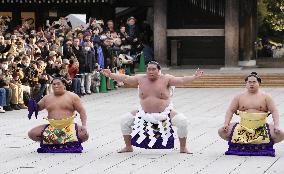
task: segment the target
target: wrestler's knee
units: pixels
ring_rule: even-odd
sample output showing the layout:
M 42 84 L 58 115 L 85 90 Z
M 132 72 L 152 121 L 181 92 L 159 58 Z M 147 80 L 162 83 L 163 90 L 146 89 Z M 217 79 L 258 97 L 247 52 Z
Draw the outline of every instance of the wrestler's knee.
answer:
M 221 138 L 222 136 L 223 134 L 224 136 L 224 132 L 225 132 L 223 128 L 219 128 L 218 130 L 218 134 Z
M 180 113 L 176 114 L 172 119 L 172 123 L 174 127 L 175 125 L 177 128 L 177 133 L 179 138 L 182 138 L 187 137 L 188 132 L 187 127 L 188 129 L 188 119 L 183 115 L 185 114 Z
M 33 129 L 28 132 L 28 136 L 31 140 L 35 141 L 39 141 L 38 132 L 37 134 L 36 130 Z
M 219 128 L 218 131 L 218 135 L 222 138 L 227 140 L 228 136 L 227 137 L 227 133 L 223 128 Z
M 121 124 L 121 130 L 123 135 L 130 135 L 132 131 L 131 125 L 132 127 L 134 120 L 135 119 L 133 114 L 129 112 L 129 113 L 123 115 L 121 119 L 120 126 Z

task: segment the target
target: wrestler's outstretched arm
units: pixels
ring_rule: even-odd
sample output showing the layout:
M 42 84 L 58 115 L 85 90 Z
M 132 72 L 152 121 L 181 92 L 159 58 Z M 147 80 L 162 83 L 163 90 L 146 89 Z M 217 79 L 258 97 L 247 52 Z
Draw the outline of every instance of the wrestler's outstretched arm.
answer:
M 271 96 L 272 95 L 267 94 L 266 97 L 266 101 L 268 109 L 271 113 L 272 115 L 274 125 L 274 129 L 277 134 L 280 131 L 279 126 L 279 113 L 277 108 Z
M 225 117 L 225 119 L 223 129 L 226 131 L 228 131 L 228 128 L 230 124 L 231 119 L 232 119 L 234 113 L 238 110 L 239 106 L 239 95 L 238 95 L 234 97 L 229 107 L 226 112 Z
M 193 76 L 191 76 L 177 77 L 170 75 L 165 75 L 169 77 L 169 86 L 178 86 L 187 84 L 195 80 L 200 78 L 203 74 L 203 71 L 198 68 Z
M 107 77 L 109 77 L 115 80 L 116 81 L 126 83 L 130 85 L 138 85 L 138 77 L 139 75 L 132 76 L 121 74 L 120 74 L 110 73 L 112 72 L 108 69 L 103 69 L 102 68 L 101 73 Z
M 74 94 L 73 97 L 73 104 L 76 111 L 80 114 L 80 118 L 81 120 L 82 126 L 86 127 L 87 125 L 86 126 L 87 118 L 86 111 L 82 104 L 81 100 L 79 96 Z

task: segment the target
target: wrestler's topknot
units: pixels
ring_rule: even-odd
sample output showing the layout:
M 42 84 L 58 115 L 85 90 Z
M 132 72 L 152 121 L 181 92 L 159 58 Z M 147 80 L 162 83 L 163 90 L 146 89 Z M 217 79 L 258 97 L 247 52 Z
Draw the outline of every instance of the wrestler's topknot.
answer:
M 148 66 L 150 64 L 156 65 L 159 71 L 160 69 L 161 71 L 161 67 L 158 62 L 154 61 L 150 61 L 147 65 Z
M 245 78 L 245 82 L 247 82 L 249 77 L 255 77 L 259 83 L 261 83 L 261 79 L 258 75 L 257 72 L 251 72 L 251 74 L 250 74 Z
M 63 86 L 67 86 L 67 82 L 63 77 L 57 76 L 59 77 L 53 77 L 52 82 L 51 80 L 51 84 L 52 84 L 54 80 L 59 80 L 65 85 Z

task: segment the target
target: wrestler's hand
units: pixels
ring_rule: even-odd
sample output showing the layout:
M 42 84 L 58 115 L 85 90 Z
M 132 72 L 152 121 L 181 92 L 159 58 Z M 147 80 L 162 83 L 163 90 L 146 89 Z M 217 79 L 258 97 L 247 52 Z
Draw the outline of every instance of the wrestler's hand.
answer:
M 199 77 L 203 76 L 203 74 L 204 72 L 198 68 L 195 73 L 194 75 L 196 79 L 201 78 Z
M 88 132 L 87 127 L 85 126 L 81 126 L 81 131 L 83 134 L 87 134 Z
M 274 132 L 277 134 L 281 133 L 280 132 L 280 128 L 278 126 L 274 126 Z
M 225 132 L 228 132 L 229 130 L 229 124 L 225 124 L 222 128 Z
M 110 69 L 103 69 L 100 71 L 104 76 L 109 77 L 110 77 L 111 73 Z

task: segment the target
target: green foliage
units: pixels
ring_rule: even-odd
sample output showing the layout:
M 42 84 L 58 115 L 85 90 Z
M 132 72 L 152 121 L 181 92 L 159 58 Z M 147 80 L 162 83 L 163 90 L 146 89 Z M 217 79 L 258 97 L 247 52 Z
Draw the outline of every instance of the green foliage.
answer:
M 264 8 L 266 5 L 266 9 L 267 11 L 266 13 L 264 9 L 259 9 L 264 15 L 264 23 L 266 22 L 271 28 L 272 30 L 277 31 L 283 31 L 284 29 L 284 1 L 282 0 L 259 0 L 263 2 L 257 4 L 263 6 L 257 6 L 260 8 Z
M 267 7 L 266 3 L 263 2 L 263 0 L 258 0 L 257 3 L 257 22 L 259 27 L 264 25 L 265 19 L 268 14 Z

